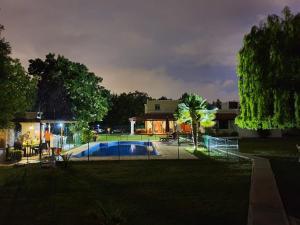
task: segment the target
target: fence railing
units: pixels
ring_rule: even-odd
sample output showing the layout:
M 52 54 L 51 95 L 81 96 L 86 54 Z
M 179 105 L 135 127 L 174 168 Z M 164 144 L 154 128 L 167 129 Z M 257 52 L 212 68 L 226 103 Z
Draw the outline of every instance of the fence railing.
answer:
M 214 137 L 206 135 L 204 135 L 203 138 L 203 142 L 205 146 L 208 150 L 224 150 L 237 151 L 239 150 L 239 146 L 238 139 L 236 138 L 226 138 Z
M 239 143 L 238 138 L 226 137 L 214 137 L 206 135 L 204 135 L 203 138 L 203 143 L 209 153 L 212 157 L 220 158 L 224 158 L 232 160 L 239 160 L 244 157 L 239 157 Z
M 153 135 L 136 134 L 132 135 L 128 134 L 99 134 L 97 138 L 97 141 L 139 141 L 156 140 L 160 140 L 161 137 L 165 137 L 166 135 L 153 134 Z

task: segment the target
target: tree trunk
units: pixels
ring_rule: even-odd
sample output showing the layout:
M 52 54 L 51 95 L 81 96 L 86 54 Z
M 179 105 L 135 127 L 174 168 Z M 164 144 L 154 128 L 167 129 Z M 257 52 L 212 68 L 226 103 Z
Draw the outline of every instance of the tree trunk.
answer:
M 194 142 L 194 150 L 197 150 L 198 144 L 198 124 L 197 122 L 193 120 L 192 123 L 193 140 Z

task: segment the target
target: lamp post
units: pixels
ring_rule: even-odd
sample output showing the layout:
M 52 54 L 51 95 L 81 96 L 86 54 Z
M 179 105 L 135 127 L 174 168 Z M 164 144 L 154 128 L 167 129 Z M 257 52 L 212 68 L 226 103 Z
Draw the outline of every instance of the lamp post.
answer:
M 37 112 L 37 119 L 39 119 L 39 126 L 40 130 L 39 141 L 39 159 L 41 162 L 42 150 L 42 121 L 41 123 L 42 112 Z
M 60 125 L 60 133 L 61 147 L 61 151 L 63 148 L 63 123 L 60 123 L 59 127 Z

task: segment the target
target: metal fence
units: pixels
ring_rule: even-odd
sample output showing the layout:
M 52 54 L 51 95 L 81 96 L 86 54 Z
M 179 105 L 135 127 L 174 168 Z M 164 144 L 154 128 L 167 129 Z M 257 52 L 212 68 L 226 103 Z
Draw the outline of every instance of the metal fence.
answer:
M 213 157 L 220 158 L 225 158 L 231 160 L 240 160 L 241 158 L 239 155 L 239 140 L 238 138 L 228 137 L 213 137 L 208 135 L 204 135 L 203 138 L 203 144 L 204 146 L 207 150 L 209 155 Z
M 42 151 L 40 157 L 47 159 L 51 157 L 52 159 L 56 158 L 62 160 L 61 154 L 65 154 L 71 155 L 71 159 L 75 161 L 113 160 L 145 160 L 168 159 L 207 159 L 208 156 L 218 160 L 232 160 L 239 161 L 239 157 L 234 153 L 238 153 L 239 147 L 237 138 L 221 138 L 204 135 L 199 137 L 198 147 L 197 151 L 194 151 L 194 146 L 193 139 L 191 134 L 161 135 L 140 135 L 118 134 L 101 134 L 91 142 L 78 146 L 74 143 L 66 143 L 62 145 L 63 149 L 59 148 L 55 150 L 55 146 L 51 148 L 51 151 L 47 150 Z M 32 156 L 30 154 L 26 154 L 27 158 Z

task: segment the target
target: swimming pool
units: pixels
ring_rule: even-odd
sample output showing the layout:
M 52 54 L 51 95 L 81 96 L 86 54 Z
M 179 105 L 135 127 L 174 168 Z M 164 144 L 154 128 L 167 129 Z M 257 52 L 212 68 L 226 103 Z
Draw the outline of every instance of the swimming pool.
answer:
M 155 148 L 152 142 L 132 141 L 123 141 L 119 142 L 115 141 L 116 142 L 110 142 L 100 143 L 92 147 L 88 150 L 83 151 L 73 156 L 79 158 L 88 156 L 88 154 L 91 156 L 103 156 L 101 157 L 110 156 L 133 156 L 154 155 L 158 155 L 158 151 Z

